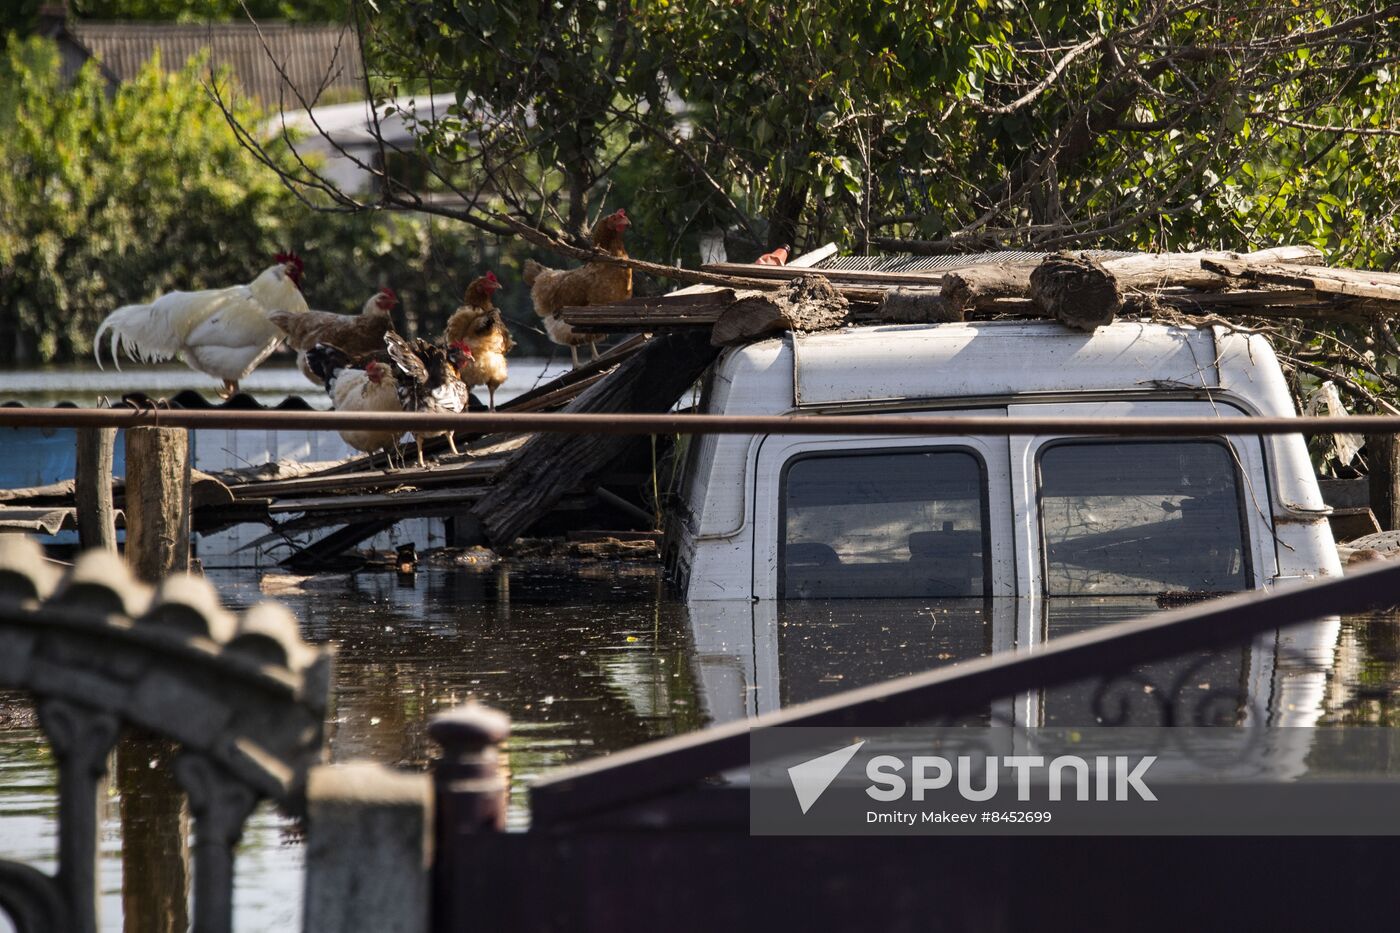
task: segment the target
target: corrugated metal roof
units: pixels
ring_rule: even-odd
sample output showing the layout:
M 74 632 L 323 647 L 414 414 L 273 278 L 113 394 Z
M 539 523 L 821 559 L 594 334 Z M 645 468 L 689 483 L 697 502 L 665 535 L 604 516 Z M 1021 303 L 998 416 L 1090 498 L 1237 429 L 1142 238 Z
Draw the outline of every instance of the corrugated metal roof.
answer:
M 262 403 L 249 394 L 241 392 L 226 400 L 212 401 L 204 395 L 191 389 L 185 389 L 169 397 L 155 397 L 143 392 L 132 392 L 124 394 L 112 407 L 127 407 L 141 409 L 164 408 L 171 409 L 249 411 L 267 410 L 274 411 L 313 411 L 317 409 L 303 397 L 290 395 L 272 405 Z M 88 407 L 72 401 L 65 400 L 39 406 L 51 408 L 77 408 Z M 0 402 L 0 407 L 11 408 L 29 408 L 24 401 L 15 399 Z
M 1022 263 L 1039 262 L 1051 254 L 1049 252 L 1004 251 L 930 256 L 894 254 L 863 256 L 835 256 L 817 263 L 813 268 L 849 271 L 912 272 L 938 271 L 975 265 L 1002 263 Z M 1130 255 L 1122 251 L 1091 250 L 1083 252 L 1100 260 Z
M 131 81 L 158 48 L 164 69 L 180 69 L 191 57 L 209 49 L 211 66 L 230 68 L 244 91 L 259 98 L 266 106 L 300 107 L 295 91 L 311 102 L 321 90 L 359 93 L 363 90 L 364 68 L 355 32 L 348 25 L 307 25 L 270 22 L 191 24 L 73 21 L 65 27 L 71 38 L 98 59 L 112 78 L 120 82 Z M 284 72 L 292 87 L 288 88 L 280 72 Z

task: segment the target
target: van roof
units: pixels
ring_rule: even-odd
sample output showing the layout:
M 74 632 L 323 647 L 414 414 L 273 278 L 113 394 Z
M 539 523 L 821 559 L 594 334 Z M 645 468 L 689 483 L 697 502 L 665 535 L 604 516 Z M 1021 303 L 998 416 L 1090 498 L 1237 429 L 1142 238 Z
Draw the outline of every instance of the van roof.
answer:
M 852 405 L 1090 392 L 1141 392 L 1167 390 L 1237 389 L 1256 400 L 1261 411 L 1281 406 L 1281 414 L 1293 410 L 1275 358 L 1266 340 L 1220 330 L 1138 322 L 1119 322 L 1084 333 L 1052 321 L 982 321 L 944 324 L 864 326 L 757 342 L 725 354 L 717 370 L 717 410 L 751 413 Z

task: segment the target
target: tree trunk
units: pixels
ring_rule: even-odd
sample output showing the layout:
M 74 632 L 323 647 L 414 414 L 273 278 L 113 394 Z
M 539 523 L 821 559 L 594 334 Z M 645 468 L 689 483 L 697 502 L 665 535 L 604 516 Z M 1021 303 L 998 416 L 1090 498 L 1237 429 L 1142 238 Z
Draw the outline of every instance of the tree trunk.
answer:
M 574 435 L 545 433 L 532 437 L 504 467 L 489 491 L 471 510 L 494 547 L 510 543 L 553 508 L 569 491 L 595 488 L 599 476 L 641 439 L 630 435 Z M 704 330 L 655 338 L 606 378 L 590 387 L 564 410 L 577 413 L 658 413 L 668 411 L 678 398 L 693 385 L 717 354 Z
M 955 306 L 934 289 L 900 287 L 884 292 L 878 308 L 877 319 L 883 322 L 898 323 L 934 323 L 957 322 L 965 319 L 963 310 Z
M 1026 298 L 1030 292 L 1030 274 L 1036 266 L 1032 263 L 978 265 L 950 271 L 944 274 L 942 282 L 942 295 L 952 309 L 965 315 L 973 310 L 990 308 L 1000 298 Z
M 1030 276 L 1030 293 L 1037 306 L 1049 316 L 1073 328 L 1090 331 L 1099 326 L 1110 324 L 1123 305 L 1123 297 L 1114 276 L 1100 263 L 1084 254 L 1078 256 L 1062 253 L 1049 257 L 1033 270 Z
M 1138 254 L 1100 260 L 1100 268 L 1113 279 L 1122 293 L 1131 290 L 1155 291 L 1162 288 L 1187 288 L 1199 291 L 1217 291 L 1231 286 L 1230 278 L 1213 269 L 1203 268 L 1202 263 L 1230 263 L 1246 268 L 1271 264 L 1303 264 L 1320 261 L 1320 254 L 1311 246 L 1284 246 L 1243 254 L 1220 251 L 1179 253 Z M 1031 275 L 1040 263 L 1031 262 L 979 265 L 950 270 L 943 275 L 942 293 L 952 307 L 965 312 L 993 309 L 1001 299 L 1034 297 Z M 1075 256 L 1078 262 L 1083 254 L 1059 253 L 1056 257 Z

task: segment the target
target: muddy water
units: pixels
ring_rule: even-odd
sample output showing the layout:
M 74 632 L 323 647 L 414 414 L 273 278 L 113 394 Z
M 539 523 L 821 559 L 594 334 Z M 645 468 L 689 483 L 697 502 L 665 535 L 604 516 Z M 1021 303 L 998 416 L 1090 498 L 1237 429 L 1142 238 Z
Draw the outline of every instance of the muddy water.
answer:
M 299 616 L 307 639 L 337 644 L 335 698 L 327 734 L 333 760 L 366 759 L 422 770 L 433 753 L 424 728 L 433 714 L 473 696 L 508 713 L 514 725 L 507 752 L 512 781 L 511 826 L 528 825 L 525 788 L 532 777 L 554 767 L 702 726 L 714 716 L 742 715 L 931 666 L 967 659 L 993 649 L 1017 623 L 1014 608 L 871 603 L 809 604 L 768 614 L 744 604 L 732 613 L 692 612 L 667 597 L 654 568 L 609 563 L 580 569 L 563 563 L 528 569 L 430 567 L 406 580 L 385 572 L 312 578 L 212 572 L 211 578 L 236 608 L 275 596 Z M 1293 659 L 1323 724 L 1400 723 L 1400 616 L 1345 620 L 1330 630 L 1328 652 Z M 54 770 L 41 736 L 18 704 L 4 704 L 11 718 L 0 721 L 0 857 L 23 860 L 49 872 L 54 868 Z M 286 822 L 264 807 L 249 826 L 239 852 L 236 923 L 241 931 L 299 929 L 303 850 Z M 114 797 L 104 826 L 101 869 L 105 930 L 121 930 L 121 842 Z M 1099 605 L 1074 615 L 1050 614 L 1042 623 L 1053 630 L 1114 620 L 1129 610 Z M 746 626 L 773 635 L 755 646 L 734 635 Z M 764 675 L 763 645 L 776 646 L 778 658 Z M 779 691 L 769 681 L 776 673 L 784 679 Z M 1326 655 L 1327 670 L 1311 670 Z

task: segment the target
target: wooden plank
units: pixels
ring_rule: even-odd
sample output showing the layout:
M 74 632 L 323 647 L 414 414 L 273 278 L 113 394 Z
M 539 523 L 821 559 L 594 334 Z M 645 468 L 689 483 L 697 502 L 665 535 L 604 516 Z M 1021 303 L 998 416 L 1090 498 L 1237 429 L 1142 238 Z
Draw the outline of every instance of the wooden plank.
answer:
M 731 263 L 719 263 L 702 266 L 702 271 L 728 275 L 745 275 L 782 282 L 804 275 L 820 274 L 834 283 L 847 283 L 861 285 L 928 285 L 941 283 L 945 271 L 918 273 L 904 272 L 904 273 L 857 270 L 810 269 L 791 266 L 765 266 Z
M 394 519 L 375 518 L 367 521 L 352 523 L 326 535 L 309 545 L 295 552 L 279 562 L 281 566 L 302 570 L 316 570 L 331 566 L 344 552 L 393 525 Z
M 647 339 L 644 335 L 638 335 L 605 351 L 600 359 L 587 362 L 577 368 L 527 392 L 498 407 L 498 411 L 512 411 L 523 412 L 540 410 L 536 405 L 540 399 L 548 395 L 559 395 L 563 389 L 577 385 L 594 376 L 605 372 L 629 358 L 645 346 Z
M 1400 563 L 1379 562 L 1339 578 L 1324 578 L 1221 598 L 1053 639 L 1032 653 L 1002 653 L 849 691 L 768 714 L 654 742 L 550 772 L 531 786 L 532 828 L 539 829 L 682 788 L 708 777 L 750 765 L 750 731 L 779 727 L 891 728 L 971 713 L 996 700 L 1182 654 L 1242 645 L 1259 633 L 1308 622 L 1324 616 L 1359 612 L 1400 604 Z
M 835 242 L 828 242 L 822 246 L 793 258 L 786 264 L 786 268 L 810 268 L 823 261 L 836 255 L 840 250 Z
M 743 293 L 730 289 L 709 289 L 703 292 L 689 292 L 677 295 L 637 298 L 610 304 L 561 308 L 560 317 L 573 327 L 593 332 L 654 330 L 673 327 L 708 326 Z M 762 294 L 751 290 L 747 294 Z
M 1203 267 L 1229 277 L 1312 290 L 1319 293 L 1400 303 L 1400 274 L 1313 266 L 1253 265 L 1246 262 L 1202 259 Z
M 504 456 L 476 459 L 463 464 L 431 468 L 408 468 L 390 472 L 370 471 L 249 483 L 233 488 L 235 499 L 270 498 L 309 492 L 329 494 L 333 491 L 404 486 L 436 485 L 487 480 L 507 461 Z
M 480 498 L 488 487 L 484 485 L 479 487 L 456 487 L 444 490 L 418 490 L 393 493 L 317 497 L 276 501 L 267 506 L 271 514 L 322 512 L 341 512 L 371 509 L 403 508 L 460 504 Z
M 96 548 L 115 552 L 117 548 L 113 486 L 113 468 L 116 428 L 88 428 L 76 431 L 75 503 L 80 547 L 85 550 Z

